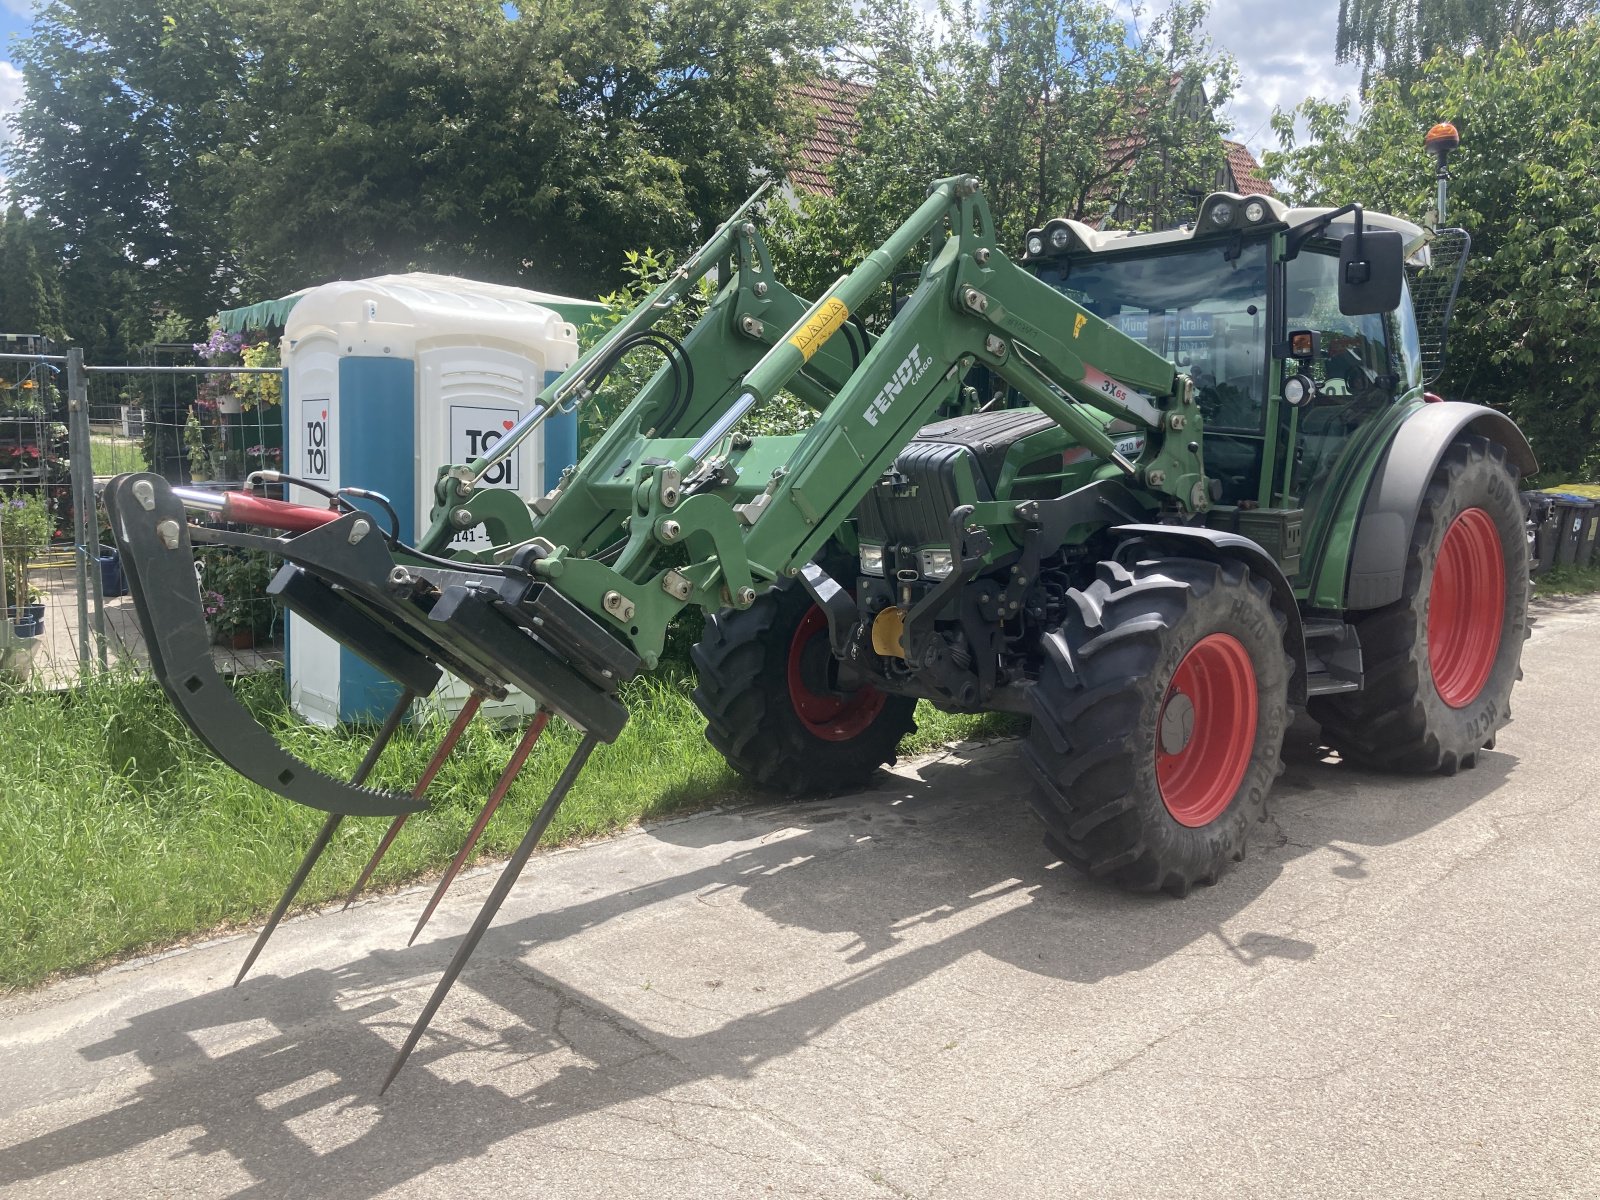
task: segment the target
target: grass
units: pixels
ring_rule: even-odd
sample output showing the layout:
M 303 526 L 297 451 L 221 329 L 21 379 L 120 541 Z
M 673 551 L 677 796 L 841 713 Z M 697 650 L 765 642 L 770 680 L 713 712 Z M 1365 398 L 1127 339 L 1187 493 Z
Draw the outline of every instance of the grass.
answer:
M 1600 566 L 1556 565 L 1534 579 L 1534 595 L 1538 597 L 1581 595 L 1600 592 Z
M 91 435 L 90 446 L 92 473 L 97 476 L 106 476 L 148 469 L 140 443 L 136 441 L 104 435 Z
M 113 674 L 64 697 L 15 694 L 0 703 L 0 988 L 15 988 L 261 917 L 270 910 L 324 816 L 265 792 L 216 761 L 188 732 L 156 684 L 129 674 Z M 598 749 L 544 840 L 550 844 L 604 835 L 635 822 L 747 796 L 740 782 L 706 741 L 685 680 L 657 676 L 633 682 L 624 695 L 633 716 L 617 743 Z M 432 787 L 435 806 L 411 818 L 378 871 L 372 887 L 393 886 L 445 867 L 461 844 L 519 733 L 474 723 Z M 238 694 L 293 753 L 331 775 L 349 777 L 371 735 L 307 727 L 289 712 L 277 675 L 242 679 Z M 509 854 L 577 742 L 570 730 L 555 721 L 479 844 L 484 857 Z M 301 893 L 301 902 L 314 903 L 343 895 L 388 826 L 385 819 L 345 820 Z M 921 753 L 949 741 L 1006 735 L 1019 729 L 1016 719 L 997 715 L 955 718 L 924 705 L 902 753 Z M 418 777 L 444 726 L 399 732 L 369 782 L 404 790 Z

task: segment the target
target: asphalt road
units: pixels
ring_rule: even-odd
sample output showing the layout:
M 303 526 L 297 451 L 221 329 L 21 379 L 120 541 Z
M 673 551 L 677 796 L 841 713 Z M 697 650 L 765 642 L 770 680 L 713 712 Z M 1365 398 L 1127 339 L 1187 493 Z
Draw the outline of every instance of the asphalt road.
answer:
M 1452 778 L 1386 779 L 1299 749 L 1242 868 L 1186 899 L 1124 897 L 1054 864 L 1025 805 L 1027 783 L 1015 746 L 986 747 L 911 764 L 862 797 L 702 815 L 535 861 L 395 1087 L 379 1099 L 382 1074 L 493 879 L 483 872 L 460 882 L 416 948 L 402 948 L 424 895 L 414 892 L 286 924 L 240 990 L 227 987 L 248 943 L 235 938 L 0 1001 L 0 1195 L 696 1197 L 1600 1196 L 1600 876 L 1593 696 L 1600 673 L 1600 600 L 1541 608 L 1511 726 L 1477 769 Z

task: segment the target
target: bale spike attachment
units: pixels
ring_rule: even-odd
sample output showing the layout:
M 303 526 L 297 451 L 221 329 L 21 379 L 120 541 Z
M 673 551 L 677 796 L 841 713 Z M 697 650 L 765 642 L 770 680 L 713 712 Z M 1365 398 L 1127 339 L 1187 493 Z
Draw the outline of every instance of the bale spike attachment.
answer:
M 444 738 L 436 749 L 412 794 L 419 798 L 431 784 L 484 699 L 483 693 L 474 691 L 455 717 Z M 341 910 L 347 909 L 359 895 L 411 814 L 403 813 L 396 816 L 346 898 Z
M 257 936 L 233 983 L 234 988 L 241 983 L 278 925 L 343 819 L 344 813 L 329 814 L 295 872 L 270 917 Z M 362 761 L 352 775 L 351 784 L 359 787 L 371 772 L 416 698 L 414 693 L 407 689 L 402 693 L 370 745 Z
M 505 865 L 494 886 L 407 1037 L 380 1089 L 380 1095 L 385 1092 L 403 1067 L 520 875 L 533 851 L 600 739 L 592 733 L 586 733 L 519 845 Z
M 503 800 L 512 784 L 520 773 L 534 745 L 548 724 L 550 713 L 541 708 L 537 712 L 508 761 L 467 838 L 442 878 L 416 924 L 407 944 L 413 944 L 422 931 L 481 836 L 488 822 Z

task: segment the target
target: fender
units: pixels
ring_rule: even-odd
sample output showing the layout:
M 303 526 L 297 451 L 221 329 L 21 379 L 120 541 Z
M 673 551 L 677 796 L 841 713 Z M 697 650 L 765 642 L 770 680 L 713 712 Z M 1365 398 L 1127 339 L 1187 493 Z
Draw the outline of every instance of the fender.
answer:
M 1538 471 L 1537 462 L 1527 439 L 1509 417 L 1483 405 L 1442 401 L 1419 409 L 1400 426 L 1373 476 L 1361 509 L 1350 558 L 1345 594 L 1346 608 L 1357 610 L 1377 608 L 1400 599 L 1411 535 L 1427 488 L 1450 443 L 1464 432 L 1482 436 L 1504 447 L 1509 461 L 1526 477 Z
M 1266 579 L 1271 587 L 1275 605 L 1285 614 L 1284 645 L 1296 664 L 1289 685 L 1289 702 L 1301 706 L 1307 699 L 1306 652 L 1302 617 L 1292 585 L 1276 561 L 1261 545 L 1240 534 L 1197 526 L 1182 526 L 1151 524 L 1130 524 L 1113 527 L 1112 533 L 1159 545 L 1172 553 L 1214 562 L 1238 561 Z

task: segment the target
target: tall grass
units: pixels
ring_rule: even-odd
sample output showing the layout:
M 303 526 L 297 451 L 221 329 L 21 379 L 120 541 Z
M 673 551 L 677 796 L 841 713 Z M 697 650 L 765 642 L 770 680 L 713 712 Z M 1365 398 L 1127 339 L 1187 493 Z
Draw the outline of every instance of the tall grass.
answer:
M 258 917 L 270 909 L 324 816 L 265 792 L 216 761 L 183 726 L 157 685 L 129 674 L 112 674 L 63 697 L 12 695 L 0 704 L 0 987 L 28 986 L 48 977 Z M 615 744 L 598 749 L 545 838 L 548 844 L 605 834 L 636 821 L 741 797 L 743 786 L 703 737 L 703 722 L 689 700 L 689 680 L 657 676 L 634 681 L 624 693 L 632 718 Z M 412 817 L 376 874 L 375 889 L 443 868 L 458 849 L 520 733 L 474 722 L 432 787 L 433 807 Z M 241 679 L 237 693 L 290 752 L 331 775 L 349 777 L 371 734 L 308 727 L 290 712 L 277 675 Z M 479 854 L 494 856 L 514 848 L 577 741 L 575 735 L 556 720 L 481 840 Z M 389 822 L 373 818 L 345 820 L 300 896 L 311 904 L 341 895 L 354 880 Z M 443 731 L 441 722 L 399 731 L 368 783 L 403 790 L 413 785 Z M 911 754 L 959 737 L 1001 735 L 1016 726 L 1002 717 L 958 718 L 922 706 L 921 728 L 902 749 Z

